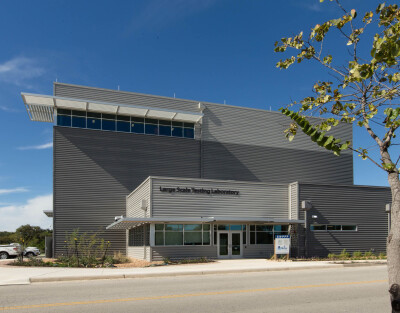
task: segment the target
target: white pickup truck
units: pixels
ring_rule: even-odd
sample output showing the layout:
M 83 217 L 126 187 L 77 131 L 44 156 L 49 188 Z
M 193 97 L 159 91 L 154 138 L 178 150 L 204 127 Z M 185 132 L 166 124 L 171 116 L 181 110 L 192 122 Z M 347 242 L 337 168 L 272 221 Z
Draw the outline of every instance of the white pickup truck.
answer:
M 0 259 L 6 259 L 10 257 L 11 256 L 17 256 L 21 251 L 21 246 L 18 244 L 11 244 L 7 245 L 0 245 Z

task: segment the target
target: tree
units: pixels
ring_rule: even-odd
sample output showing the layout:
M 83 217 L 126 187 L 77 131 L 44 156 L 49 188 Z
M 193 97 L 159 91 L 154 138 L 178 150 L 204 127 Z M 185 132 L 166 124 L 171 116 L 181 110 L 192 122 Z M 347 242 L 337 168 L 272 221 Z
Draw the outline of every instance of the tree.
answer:
M 309 136 L 315 143 L 339 156 L 342 150 L 350 149 L 355 152 L 363 159 L 367 159 L 387 173 L 392 195 L 391 218 L 391 228 L 387 241 L 388 268 L 391 299 L 393 312 L 400 312 L 400 186 L 398 165 L 400 158 L 394 151 L 393 147 L 400 144 L 396 139 L 396 133 L 400 125 L 400 57 L 400 10 L 397 5 L 379 4 L 375 11 L 368 11 L 359 18 L 356 9 L 346 10 L 339 1 L 334 0 L 342 12 L 341 17 L 327 21 L 312 28 L 307 37 L 301 32 L 296 36 L 284 38 L 275 43 L 275 52 L 286 53 L 290 50 L 294 50 L 295 54 L 277 63 L 277 68 L 286 69 L 297 62 L 313 61 L 320 65 L 332 76 L 334 81 L 318 81 L 313 87 L 313 96 L 307 97 L 280 110 L 293 121 L 285 132 L 288 139 L 292 140 L 299 130 Z M 352 123 L 364 129 L 366 135 L 373 139 L 375 147 L 354 147 L 351 141 L 343 141 L 343 138 L 335 138 L 330 131 L 342 123 Z M 336 32 L 344 41 L 341 57 L 349 56 L 344 64 L 331 54 L 325 54 L 323 48 L 330 36 Z M 365 49 L 359 49 L 360 45 L 369 42 L 371 46 L 369 55 L 364 54 Z M 374 157 L 370 152 L 371 148 L 379 148 L 379 158 Z M 326 118 L 316 122 L 309 117 L 316 114 Z

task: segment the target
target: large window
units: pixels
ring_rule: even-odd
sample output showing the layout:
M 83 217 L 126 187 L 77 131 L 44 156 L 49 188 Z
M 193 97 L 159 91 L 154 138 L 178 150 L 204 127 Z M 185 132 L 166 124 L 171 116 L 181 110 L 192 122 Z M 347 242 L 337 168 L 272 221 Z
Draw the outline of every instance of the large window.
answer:
M 182 245 L 210 245 L 210 224 L 155 224 L 155 245 L 159 246 Z
M 73 110 L 57 109 L 57 115 L 56 122 L 57 126 L 62 126 L 80 128 L 84 128 L 101 130 L 143 134 L 189 138 L 194 139 L 195 135 L 194 136 L 195 125 L 192 123 L 188 123 L 165 120 L 152 119 L 121 115 L 106 114 L 102 113 L 81 111 Z
M 316 224 L 312 224 L 314 225 L 310 225 L 310 230 L 313 231 L 357 231 L 357 225 L 348 225 L 328 224 L 320 224 L 322 225 Z
M 250 244 L 273 244 L 274 242 L 274 238 L 278 235 L 287 235 L 288 233 L 288 225 L 250 225 Z

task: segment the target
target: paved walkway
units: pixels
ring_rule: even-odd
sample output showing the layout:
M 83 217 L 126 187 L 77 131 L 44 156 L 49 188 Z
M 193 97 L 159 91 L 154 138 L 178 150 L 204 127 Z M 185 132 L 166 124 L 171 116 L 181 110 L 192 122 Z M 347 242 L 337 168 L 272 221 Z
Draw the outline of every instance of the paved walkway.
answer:
M 240 272 L 252 272 L 307 269 L 318 268 L 330 268 L 348 266 L 360 266 L 386 264 L 385 260 L 341 262 L 342 263 L 327 261 L 300 261 L 292 262 L 278 261 L 280 262 L 261 259 L 241 259 L 239 260 L 220 260 L 211 263 L 195 264 L 172 265 L 141 268 L 72 268 L 24 267 L 0 266 L 0 286 L 16 284 L 27 284 L 35 282 L 65 281 L 74 280 L 113 279 L 168 276 L 218 274 Z

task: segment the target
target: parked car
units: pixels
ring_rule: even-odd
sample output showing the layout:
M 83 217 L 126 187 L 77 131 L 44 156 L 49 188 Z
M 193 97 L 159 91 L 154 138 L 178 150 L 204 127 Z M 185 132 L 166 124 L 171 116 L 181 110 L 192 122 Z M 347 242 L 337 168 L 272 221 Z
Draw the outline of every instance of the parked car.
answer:
M 36 247 L 29 247 L 25 248 L 24 252 L 24 256 L 31 257 L 40 255 L 40 250 Z
M 6 259 L 10 257 L 14 257 L 18 255 L 21 251 L 21 247 L 19 244 L 13 243 L 12 244 L 6 245 L 0 245 L 0 259 Z

